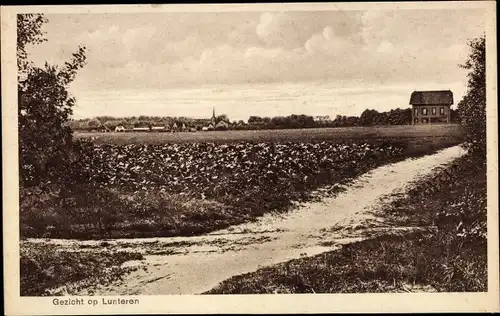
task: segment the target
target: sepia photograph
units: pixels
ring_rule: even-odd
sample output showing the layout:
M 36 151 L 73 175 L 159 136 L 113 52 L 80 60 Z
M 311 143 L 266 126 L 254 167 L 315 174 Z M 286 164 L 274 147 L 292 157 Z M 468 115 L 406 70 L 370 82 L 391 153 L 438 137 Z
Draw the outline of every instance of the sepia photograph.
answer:
M 466 300 L 452 308 L 498 312 L 498 238 L 496 53 L 495 2 L 469 2 L 385 4 L 367 3 L 200 5 L 2 7 L 2 84 L 4 248 L 6 302 L 13 314 L 39 313 L 25 302 L 42 302 L 44 313 L 63 314 L 150 310 L 153 301 L 166 303 L 154 311 L 194 311 L 186 299 L 235 299 L 250 305 L 280 297 L 298 301 L 319 296 L 333 313 L 332 298 L 355 294 L 376 301 L 379 293 L 404 295 L 421 309 L 422 297 L 436 298 L 436 304 L 454 303 L 437 295 L 469 294 L 478 299 L 477 306 Z M 225 313 L 222 305 L 198 312 Z M 266 309 L 262 302 L 262 311 L 294 312 L 289 309 Z

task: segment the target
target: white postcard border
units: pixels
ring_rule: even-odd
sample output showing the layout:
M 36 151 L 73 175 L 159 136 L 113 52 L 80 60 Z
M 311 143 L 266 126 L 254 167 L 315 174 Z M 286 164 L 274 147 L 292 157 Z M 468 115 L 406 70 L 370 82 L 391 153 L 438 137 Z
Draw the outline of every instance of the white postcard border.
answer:
M 309 313 L 342 312 L 434 312 L 500 311 L 498 248 L 498 174 L 497 117 L 496 3 L 491 1 L 451 2 L 351 3 L 240 4 L 236 5 L 135 5 L 113 6 L 59 6 L 1 7 L 2 79 L 2 130 L 4 253 L 4 287 L 5 313 L 9 315 L 38 315 L 103 314 L 196 313 L 214 314 L 227 313 Z M 261 11 L 324 10 L 358 10 L 375 9 L 379 10 L 440 9 L 447 8 L 485 8 L 487 59 L 487 87 L 488 201 L 488 293 L 420 293 L 398 294 L 304 294 L 282 295 L 212 295 L 120 296 L 125 299 L 138 298 L 140 303 L 136 305 L 58 306 L 53 305 L 53 297 L 21 297 L 19 286 L 19 227 L 17 97 L 16 29 L 15 14 L 20 13 L 106 13 L 240 11 L 244 10 Z M 102 296 L 81 297 L 84 301 L 93 300 L 102 301 Z

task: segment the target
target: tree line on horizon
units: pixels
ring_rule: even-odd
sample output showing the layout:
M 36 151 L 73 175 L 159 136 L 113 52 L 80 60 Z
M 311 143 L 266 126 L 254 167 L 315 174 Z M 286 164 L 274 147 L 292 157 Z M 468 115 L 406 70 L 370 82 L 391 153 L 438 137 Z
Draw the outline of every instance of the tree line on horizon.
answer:
M 294 114 L 286 116 L 265 117 L 255 116 L 250 116 L 246 122 L 242 120 L 236 121 L 230 121 L 227 115 L 222 114 L 217 117 L 217 121 L 223 120 L 230 123 L 228 129 L 242 130 L 269 129 L 284 129 L 326 127 L 380 126 L 383 125 L 411 125 L 412 112 L 411 108 L 402 109 L 398 108 L 383 112 L 372 109 L 367 109 L 362 112 L 360 116 L 346 116 L 338 115 L 333 119 L 329 119 L 328 115 L 320 120 L 316 120 L 313 116 L 302 114 L 298 115 Z M 68 122 L 69 127 L 76 131 L 88 131 L 113 130 L 118 126 L 122 126 L 128 129 L 140 127 L 166 126 L 170 127 L 176 124 L 180 126 L 184 124 L 189 127 L 195 128 L 200 131 L 203 126 L 207 126 L 210 122 L 210 118 L 204 118 L 200 119 L 187 117 L 153 116 L 146 116 L 141 116 L 122 117 L 102 116 L 91 118 L 72 120 Z M 451 109 L 451 123 L 459 123 L 458 111 Z

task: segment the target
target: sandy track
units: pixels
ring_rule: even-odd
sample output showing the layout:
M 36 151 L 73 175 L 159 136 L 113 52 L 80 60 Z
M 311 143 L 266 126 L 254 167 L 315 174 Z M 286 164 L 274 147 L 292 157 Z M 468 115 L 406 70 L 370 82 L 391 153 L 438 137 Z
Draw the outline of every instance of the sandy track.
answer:
M 61 247 L 78 251 L 97 251 L 102 248 L 143 252 L 146 260 L 139 262 L 127 262 L 128 265 L 140 264 L 141 268 L 127 276 L 124 280 L 111 286 L 94 289 L 94 294 L 105 295 L 141 294 L 145 295 L 166 294 L 196 294 L 211 289 L 220 282 L 232 276 L 257 270 L 258 268 L 286 261 L 303 256 L 310 256 L 334 249 L 340 245 L 364 238 L 361 233 L 367 224 L 374 231 L 391 229 L 378 220 L 373 214 L 384 203 L 388 203 L 398 194 L 404 194 L 412 182 L 432 172 L 434 168 L 440 167 L 452 161 L 465 153 L 461 147 L 455 146 L 427 156 L 416 159 L 411 159 L 377 168 L 359 177 L 343 192 L 333 197 L 302 205 L 292 212 L 281 216 L 269 215 L 262 217 L 259 221 L 232 227 L 202 236 L 191 237 L 125 239 L 109 240 L 104 245 L 102 241 L 80 241 L 31 239 L 26 242 L 40 242 L 57 244 Z

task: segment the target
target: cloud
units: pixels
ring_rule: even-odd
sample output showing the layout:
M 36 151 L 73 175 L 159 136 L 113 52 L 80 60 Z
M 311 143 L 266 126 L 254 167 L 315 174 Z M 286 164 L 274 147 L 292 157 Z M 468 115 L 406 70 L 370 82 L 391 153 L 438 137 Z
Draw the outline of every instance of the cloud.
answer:
M 339 37 L 355 37 L 361 26 L 360 13 L 355 11 L 349 13 L 345 13 L 341 11 L 323 11 L 321 12 L 265 12 L 261 14 L 260 19 L 255 31 L 262 43 L 267 46 L 291 49 L 303 46 L 306 41 L 314 34 L 324 31 L 325 27 L 329 26 L 326 36 L 335 34 Z
M 268 48 L 254 47 L 250 47 L 245 51 L 244 56 L 246 58 L 251 58 L 249 59 L 256 58 L 271 59 L 275 60 L 277 58 L 281 56 L 285 53 L 284 49 L 280 48 L 272 48 L 266 49 Z
M 204 44 L 195 36 L 187 36 L 183 39 L 178 41 L 169 41 L 163 44 L 163 47 L 158 47 L 158 50 L 161 54 L 163 62 L 167 62 L 176 61 L 181 59 L 199 54 L 199 52 L 206 48 Z
M 484 11 L 480 10 L 400 10 L 398 11 L 367 11 L 363 13 L 361 17 L 362 25 L 362 36 L 366 45 L 370 46 L 379 45 L 382 41 L 387 41 L 397 45 L 407 50 L 416 50 L 420 49 L 431 50 L 437 48 L 447 47 L 454 44 L 464 44 L 468 38 L 476 37 L 484 31 Z
M 270 35 L 276 31 L 276 29 L 280 29 L 279 24 L 280 24 L 279 20 L 283 18 L 285 15 L 284 13 L 280 13 L 276 14 L 268 12 L 266 12 L 261 14 L 260 18 L 260 22 L 257 26 L 256 28 L 256 32 L 259 37 L 265 41 Z
M 394 46 L 391 42 L 387 41 L 382 41 L 378 47 L 377 48 L 377 52 L 384 53 L 390 53 L 394 51 Z
M 466 39 L 480 34 L 484 28 L 482 12 L 470 10 L 401 10 L 395 11 L 247 12 L 155 14 L 130 16 L 126 21 L 121 15 L 52 16 L 48 32 L 49 43 L 40 45 L 37 58 L 41 60 L 54 60 L 58 65 L 68 59 L 79 43 L 89 47 L 88 64 L 77 78 L 81 86 L 102 89 L 153 87 L 161 88 L 212 83 L 249 83 L 283 81 L 305 81 L 324 80 L 342 82 L 355 81 L 376 82 L 445 81 L 464 75 L 456 65 L 462 62 L 467 54 Z
M 256 29 L 259 23 L 257 20 L 247 20 L 238 25 L 234 26 L 234 28 L 229 32 L 228 36 L 228 44 L 232 45 L 236 47 L 243 47 L 256 46 L 261 44 L 261 40 L 257 34 Z
M 327 40 L 329 40 L 333 39 L 334 35 L 334 32 L 332 27 L 330 26 L 326 27 L 325 27 L 322 33 L 324 38 Z

